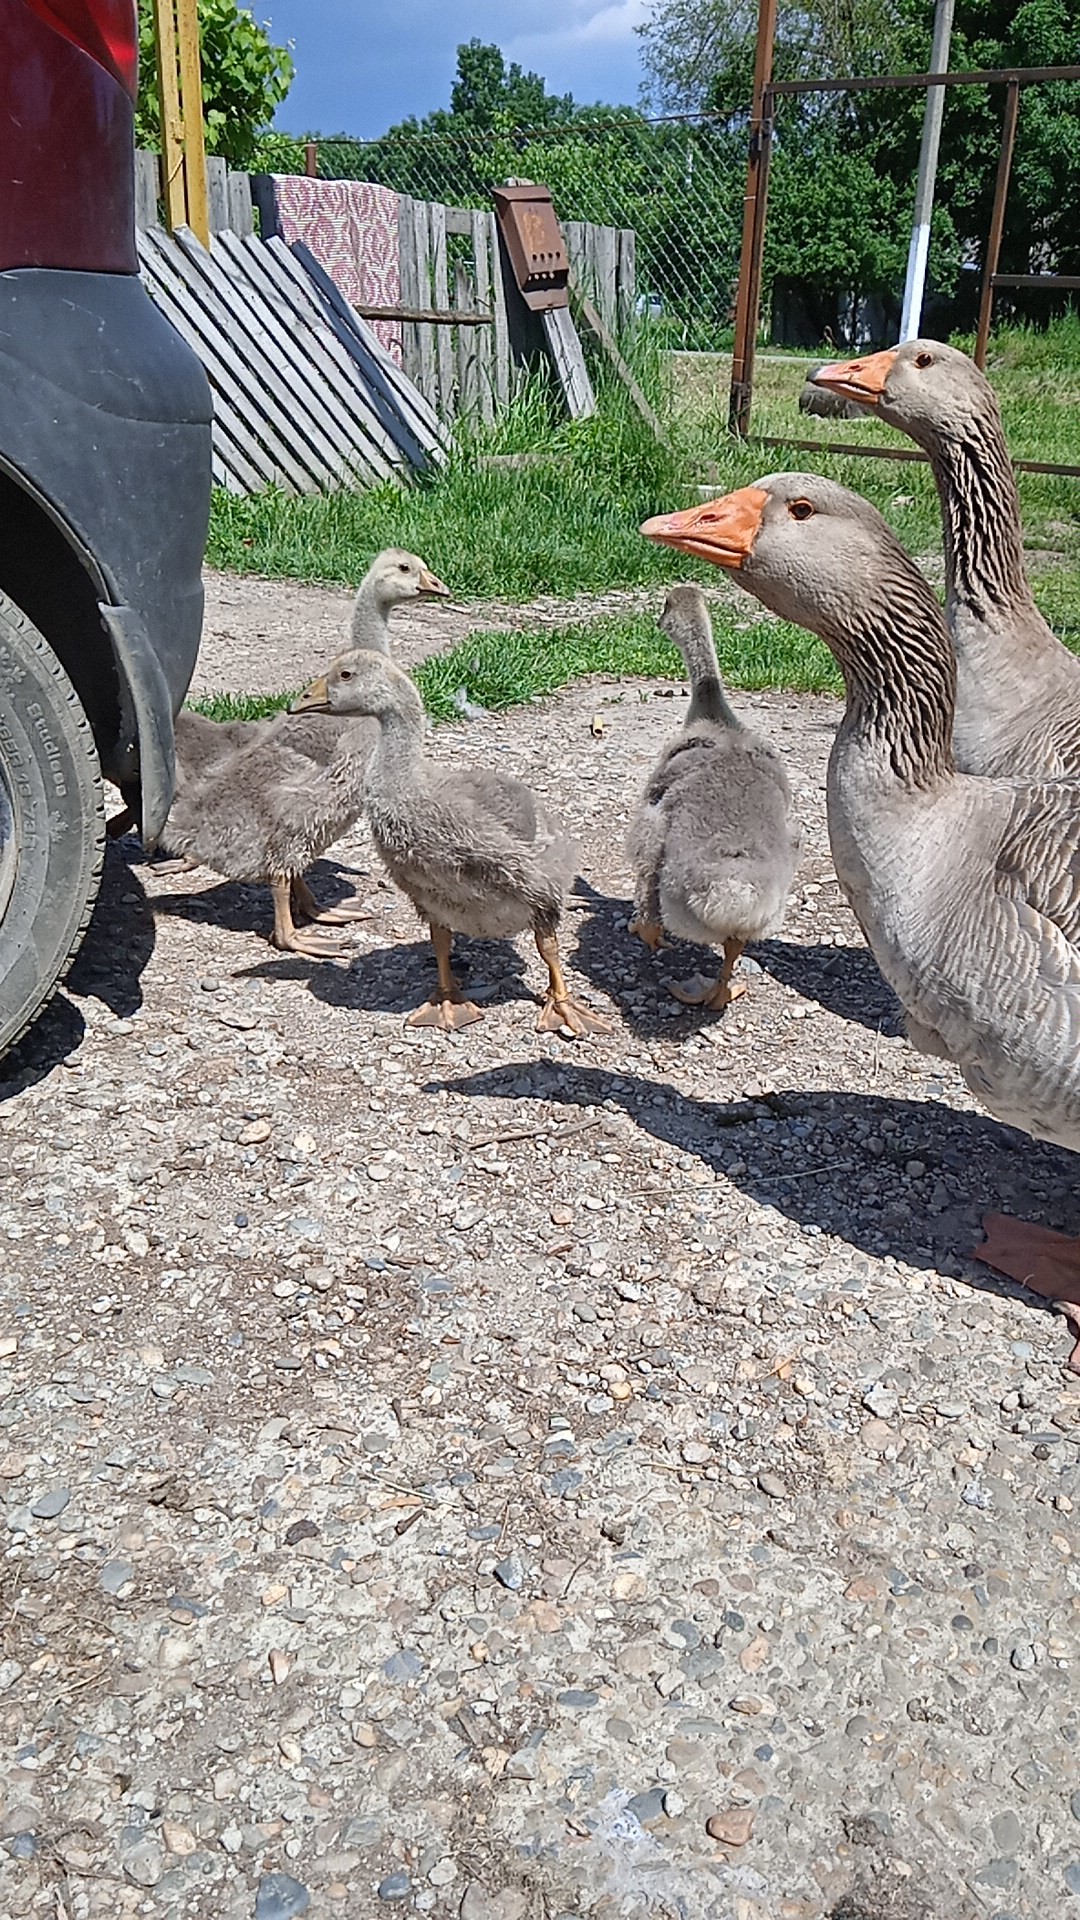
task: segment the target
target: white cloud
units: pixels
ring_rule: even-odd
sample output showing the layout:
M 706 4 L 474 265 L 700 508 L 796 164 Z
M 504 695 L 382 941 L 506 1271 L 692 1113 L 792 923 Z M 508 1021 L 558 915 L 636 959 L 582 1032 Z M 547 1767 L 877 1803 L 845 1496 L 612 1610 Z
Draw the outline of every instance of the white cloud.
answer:
M 647 10 L 647 0 L 613 0 L 612 4 L 597 7 L 584 0 L 584 4 L 575 5 L 571 11 L 579 16 L 541 32 L 517 36 L 505 46 L 507 57 L 523 63 L 539 63 L 542 72 L 544 62 L 559 56 L 594 47 L 632 45 L 636 29 L 644 20 Z

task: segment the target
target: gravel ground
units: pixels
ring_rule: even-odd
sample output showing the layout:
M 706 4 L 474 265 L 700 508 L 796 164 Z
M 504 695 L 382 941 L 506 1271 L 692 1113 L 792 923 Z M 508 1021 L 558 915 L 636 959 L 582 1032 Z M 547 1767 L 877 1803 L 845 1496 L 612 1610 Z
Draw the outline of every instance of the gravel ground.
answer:
M 668 687 L 597 683 L 435 736 L 434 752 L 526 773 L 580 832 L 586 881 L 565 923 L 574 988 L 617 1020 L 612 1038 L 570 1046 L 532 1031 L 541 970 L 527 943 L 462 946 L 484 1022 L 450 1038 L 401 1026 L 434 977 L 430 955 L 359 831 L 337 851 L 373 908 L 342 964 L 272 955 L 268 897 L 200 875 L 160 877 L 122 842 L 70 987 L 0 1082 L 0 1473 L 6 1534 L 0 1569 L 0 1911 L 13 1917 L 370 1920 L 396 1912 L 487 1920 L 1007 1920 L 1080 1911 L 1080 1710 L 1077 1705 L 1080 1382 L 1064 1370 L 1068 1330 L 1043 1304 L 967 1261 L 984 1203 L 1078 1226 L 1074 1164 L 976 1112 L 956 1075 L 912 1054 L 830 873 L 821 789 L 837 705 L 822 699 L 745 695 L 738 703 L 786 752 L 807 828 L 806 849 L 784 938 L 757 950 L 746 996 L 721 1020 L 688 1014 L 663 989 L 703 960 L 687 950 L 653 960 L 626 937 L 625 813 L 682 696 Z M 340 870 L 329 861 L 315 875 L 329 898 Z

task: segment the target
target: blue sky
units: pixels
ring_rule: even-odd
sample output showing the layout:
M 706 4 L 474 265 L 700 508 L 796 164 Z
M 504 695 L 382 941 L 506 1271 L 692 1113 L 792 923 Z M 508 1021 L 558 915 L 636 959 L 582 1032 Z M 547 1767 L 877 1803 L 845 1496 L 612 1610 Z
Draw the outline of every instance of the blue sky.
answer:
M 284 131 L 344 132 L 372 138 L 403 117 L 448 105 L 458 43 L 474 37 L 501 45 L 507 58 L 543 75 L 552 91 L 569 92 L 585 102 L 636 104 L 640 79 L 636 26 L 645 15 L 646 0 L 391 0 L 261 0 L 247 0 L 257 19 L 269 21 L 277 40 L 292 40 L 297 73 L 289 98 L 276 118 Z

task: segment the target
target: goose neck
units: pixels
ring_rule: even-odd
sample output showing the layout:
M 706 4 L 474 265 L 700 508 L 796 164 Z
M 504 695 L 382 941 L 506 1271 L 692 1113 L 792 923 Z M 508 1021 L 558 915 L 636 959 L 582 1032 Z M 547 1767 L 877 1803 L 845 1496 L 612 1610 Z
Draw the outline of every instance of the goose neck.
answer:
M 955 705 L 956 661 L 940 607 L 928 583 L 906 569 L 876 583 L 873 602 L 857 615 L 825 622 L 820 631 L 836 657 L 844 678 L 848 704 L 843 728 L 883 761 L 892 777 L 908 788 L 927 790 L 955 772 L 951 741 Z
M 360 585 L 354 601 L 351 622 L 351 644 L 354 648 L 377 652 L 387 656 L 390 652 L 389 623 L 392 604 L 388 604 L 381 590 L 380 581 L 366 578 Z
M 939 436 L 928 449 L 941 503 L 949 601 L 969 608 L 981 620 L 992 619 L 995 612 L 1034 606 L 1025 574 L 1019 500 L 1015 476 L 996 409 L 966 423 L 963 431 Z
M 693 625 L 680 639 L 680 646 L 689 676 L 691 696 L 685 723 L 687 727 L 701 720 L 738 728 L 741 724 L 727 701 L 721 680 L 715 646 L 711 633 Z
M 378 716 L 379 736 L 367 766 L 366 784 L 369 802 L 376 806 L 398 800 L 406 790 L 418 784 L 422 776 L 424 723 L 422 708 L 417 698 L 416 707 L 394 707 Z

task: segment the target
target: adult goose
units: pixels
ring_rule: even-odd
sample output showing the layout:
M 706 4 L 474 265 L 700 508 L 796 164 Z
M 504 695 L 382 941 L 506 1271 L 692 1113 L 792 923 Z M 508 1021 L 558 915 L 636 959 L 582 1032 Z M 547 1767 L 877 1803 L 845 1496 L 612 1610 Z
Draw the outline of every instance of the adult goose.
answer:
M 719 1012 L 746 991 L 745 982 L 731 978 L 745 946 L 780 930 L 800 844 L 800 831 L 784 766 L 775 748 L 746 727 L 730 707 L 722 684 L 707 603 L 698 586 L 684 583 L 669 590 L 659 625 L 684 656 L 692 696 L 682 729 L 660 754 L 629 824 L 626 847 L 634 875 L 635 917 L 629 929 L 655 951 L 666 931 L 695 943 L 724 949 L 719 979 L 696 979 L 670 988 L 678 1000 Z
M 818 476 L 775 474 L 712 503 L 645 522 L 646 536 L 726 568 L 769 609 L 817 633 L 831 649 L 845 678 L 846 711 L 830 756 L 827 787 L 829 833 L 837 876 L 887 980 L 904 1006 L 913 1045 L 958 1064 L 971 1090 L 996 1117 L 1042 1139 L 1080 1152 L 1080 787 L 1063 782 L 977 778 L 956 772 L 952 748 L 956 661 L 936 596 L 879 514 L 865 500 Z M 1080 1327 L 1080 1242 L 992 1214 L 979 1258 L 1050 1298 Z M 1080 1341 L 1069 1363 L 1080 1371 Z
M 815 369 L 812 381 L 822 390 L 851 399 L 914 439 L 929 455 L 941 502 L 947 579 L 946 613 L 956 653 L 958 673 L 954 749 L 958 767 L 970 773 L 1080 778 L 1080 662 L 1054 635 L 1035 605 L 1025 572 L 1018 494 L 995 393 L 973 362 L 956 348 L 930 340 L 917 340 L 884 352 Z
M 429 926 L 439 974 L 435 996 L 410 1016 L 407 1024 L 455 1030 L 483 1017 L 479 1007 L 463 998 L 450 966 L 453 931 L 479 938 L 510 938 L 529 927 L 548 972 L 548 985 L 536 1029 L 581 1035 L 610 1032 L 609 1023 L 571 996 L 561 966 L 557 936 L 565 895 L 576 868 L 577 850 L 564 829 L 523 782 L 498 770 L 437 768 L 424 761 L 424 711 L 414 682 L 391 661 L 369 652 L 349 651 L 295 701 L 294 712 L 366 716 L 378 723 L 379 737 L 368 767 L 365 806 L 375 845 L 390 876 Z

